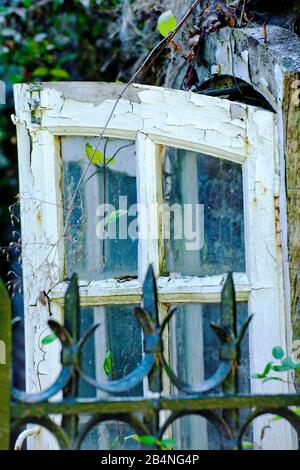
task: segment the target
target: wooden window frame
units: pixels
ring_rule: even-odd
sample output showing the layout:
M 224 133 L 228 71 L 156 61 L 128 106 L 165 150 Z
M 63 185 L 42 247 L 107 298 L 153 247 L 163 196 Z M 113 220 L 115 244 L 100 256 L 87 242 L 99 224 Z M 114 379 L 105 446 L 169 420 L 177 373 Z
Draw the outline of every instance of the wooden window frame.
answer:
M 246 257 L 246 273 L 234 273 L 237 301 L 248 301 L 249 314 L 255 314 L 250 329 L 250 372 L 261 372 L 269 360 L 272 347 L 279 344 L 286 349 L 290 325 L 284 298 L 284 277 L 281 234 L 277 230 L 277 206 L 280 190 L 277 119 L 276 114 L 256 107 L 193 93 L 133 84 L 127 90 L 120 100 L 105 131 L 104 136 L 136 140 L 138 202 L 148 205 L 163 202 L 162 185 L 162 145 L 195 151 L 241 164 L 243 173 L 244 216 Z M 74 82 L 70 83 L 33 85 L 18 84 L 14 86 L 19 162 L 26 338 L 27 390 L 34 391 L 37 387 L 35 364 L 39 357 L 37 334 L 44 326 L 50 313 L 42 293 L 46 292 L 51 300 L 51 314 L 62 320 L 63 297 L 66 289 L 63 231 L 62 167 L 59 138 L 68 135 L 97 136 L 102 132 L 116 99 L 124 87 L 114 84 Z M 120 283 L 115 279 L 87 282 L 80 280 L 81 305 L 87 306 L 141 303 L 141 288 L 147 267 L 151 262 L 158 279 L 158 294 L 162 315 L 166 304 L 181 303 L 218 303 L 225 275 L 198 277 L 193 276 L 171 277 L 161 276 L 164 257 L 164 248 L 162 240 L 162 215 L 158 212 L 147 223 L 146 231 L 156 232 L 156 239 L 138 240 L 138 279 Z M 289 386 L 280 382 L 270 383 L 263 387 L 261 381 L 251 380 L 252 393 L 275 392 L 288 392 Z M 292 436 L 282 424 L 284 431 L 274 446 L 290 448 Z M 49 366 L 48 383 L 56 373 L 56 354 L 48 356 Z M 261 426 L 255 426 L 256 433 L 260 432 L 265 418 L 260 418 Z

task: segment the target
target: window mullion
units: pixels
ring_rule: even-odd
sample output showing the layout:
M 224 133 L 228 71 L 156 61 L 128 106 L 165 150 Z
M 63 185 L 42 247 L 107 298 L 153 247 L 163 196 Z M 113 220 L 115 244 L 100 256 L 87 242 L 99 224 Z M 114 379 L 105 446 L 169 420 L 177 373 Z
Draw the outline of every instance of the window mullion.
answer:
M 160 273 L 163 260 L 162 223 L 160 205 L 162 202 L 162 163 L 163 149 L 160 145 L 156 145 L 146 134 L 139 132 L 136 138 L 137 178 L 137 186 L 139 210 L 139 225 L 140 229 L 139 236 L 138 255 L 139 275 L 140 283 L 144 280 L 149 264 L 153 265 L 154 272 L 157 277 Z

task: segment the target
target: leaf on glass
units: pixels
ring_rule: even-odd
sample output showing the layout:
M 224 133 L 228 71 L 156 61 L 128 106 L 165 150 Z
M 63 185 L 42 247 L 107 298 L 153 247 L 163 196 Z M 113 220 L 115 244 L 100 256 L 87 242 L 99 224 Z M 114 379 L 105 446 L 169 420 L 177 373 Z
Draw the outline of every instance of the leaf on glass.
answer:
M 111 450 L 119 446 L 120 442 L 120 440 L 118 436 L 112 441 L 112 442 L 109 448 L 109 450 Z
M 127 435 L 129 436 L 125 436 L 124 439 L 125 443 L 126 441 L 131 439 L 136 441 L 139 442 L 139 436 L 137 435 Z
M 160 34 L 165 37 L 169 35 L 176 27 L 177 26 L 177 22 L 171 10 L 169 10 L 159 16 L 158 21 L 157 28 Z
M 110 352 L 109 350 L 106 354 L 103 364 L 103 368 L 107 376 L 112 372 L 113 366 L 113 358 L 111 350 Z
M 100 165 L 104 164 L 104 158 L 103 153 L 99 150 L 95 150 L 91 145 L 87 143 L 86 146 L 86 154 L 89 160 L 91 160 L 92 163 L 96 165 Z
M 102 165 L 105 163 L 114 164 L 115 162 L 113 158 L 106 158 L 104 162 L 104 157 L 103 152 L 99 150 L 95 150 L 91 145 L 87 143 L 86 146 L 86 154 L 89 160 L 91 160 L 93 164 L 95 164 L 97 166 Z
M 91 160 L 93 164 L 98 165 L 103 165 L 104 163 L 104 157 L 103 152 L 99 150 L 95 150 L 90 144 L 86 144 L 86 154 L 89 159 L 90 160 Z M 91 159 L 92 157 L 92 161 Z
M 127 210 L 117 210 L 112 212 L 111 212 L 109 216 L 107 218 L 105 224 L 105 228 L 113 223 L 128 212 Z

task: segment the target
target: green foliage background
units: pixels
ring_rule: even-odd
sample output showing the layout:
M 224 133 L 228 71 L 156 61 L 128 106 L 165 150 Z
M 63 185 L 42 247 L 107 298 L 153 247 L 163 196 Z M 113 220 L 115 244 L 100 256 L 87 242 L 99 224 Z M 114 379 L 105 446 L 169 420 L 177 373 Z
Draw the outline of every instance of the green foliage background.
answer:
M 0 79 L 6 83 L 6 105 L 0 105 L 1 112 L 0 117 L 0 246 L 8 246 L 11 239 L 11 228 L 8 206 L 13 203 L 18 192 L 17 157 L 15 130 L 10 117 L 13 112 L 12 84 L 20 82 L 75 80 L 100 81 L 127 81 L 149 52 L 159 37 L 156 31 L 157 19 L 163 10 L 163 2 L 158 0 L 41 0 L 0 0 Z M 163 80 L 158 63 L 147 76 L 147 81 L 158 85 Z M 4 275 L 8 268 L 1 258 L 1 270 L 0 275 Z

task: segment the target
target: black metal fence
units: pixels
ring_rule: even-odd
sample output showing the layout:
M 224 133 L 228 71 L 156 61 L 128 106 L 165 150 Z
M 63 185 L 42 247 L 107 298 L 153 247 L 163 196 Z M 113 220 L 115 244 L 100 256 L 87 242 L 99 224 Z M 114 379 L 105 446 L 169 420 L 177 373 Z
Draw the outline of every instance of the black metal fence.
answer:
M 143 332 L 143 359 L 135 369 L 125 377 L 101 383 L 86 373 L 82 365 L 82 347 L 94 333 L 98 325 L 94 325 L 80 337 L 79 332 L 79 319 L 80 313 L 78 284 L 76 275 L 73 276 L 65 296 L 64 327 L 51 319 L 49 325 L 60 341 L 62 345 L 60 374 L 53 385 L 39 393 L 28 394 L 11 386 L 11 315 L 10 300 L 4 286 L 0 286 L 0 449 L 8 449 L 13 445 L 11 436 L 29 423 L 42 425 L 56 437 L 61 449 L 79 449 L 89 432 L 101 423 L 109 421 L 120 421 L 130 426 L 138 436 L 144 436 L 139 442 L 149 442 L 158 447 L 167 429 L 178 419 L 190 415 L 202 416 L 215 426 L 220 436 L 222 449 L 242 449 L 245 432 L 254 419 L 261 415 L 272 413 L 288 420 L 295 429 L 300 441 L 300 417 L 289 407 L 300 406 L 300 394 L 272 395 L 240 395 L 237 388 L 239 365 L 240 345 L 251 319 L 246 322 L 238 333 L 236 329 L 236 310 L 232 275 L 228 274 L 222 293 L 221 306 L 221 324 L 210 324 L 219 339 L 219 366 L 213 375 L 201 383 L 194 385 L 183 382 L 172 369 L 164 355 L 162 335 L 175 310 L 171 308 L 163 323 L 159 321 L 156 283 L 151 266 L 143 285 L 143 308 L 135 307 L 135 313 Z M 92 388 L 107 392 L 105 398 L 80 398 L 78 392 L 80 380 L 88 383 Z M 150 390 L 155 393 L 154 398 L 125 396 L 128 392 L 143 381 L 148 376 Z M 179 390 L 179 394 L 164 396 L 162 392 L 162 375 L 165 371 L 172 384 Z M 167 410 L 166 419 L 162 424 L 158 414 L 163 410 Z M 52 419 L 52 415 L 60 415 L 62 420 L 60 426 Z M 80 415 L 88 415 L 88 420 L 83 424 L 78 421 Z M 50 401 L 59 392 L 63 392 L 60 400 Z M 241 409 L 248 409 L 247 415 L 241 419 Z M 221 394 L 212 393 L 220 387 L 223 389 Z M 145 436 L 151 437 L 148 441 Z

